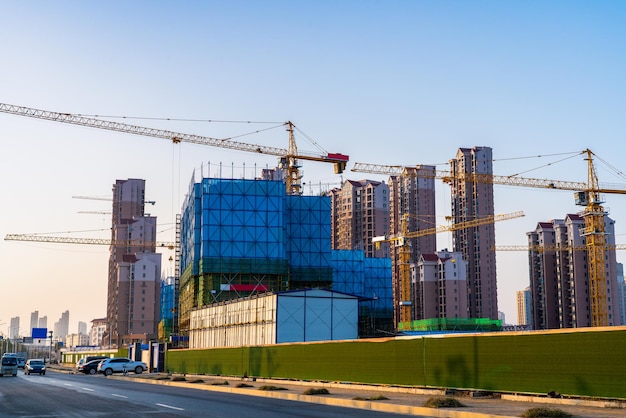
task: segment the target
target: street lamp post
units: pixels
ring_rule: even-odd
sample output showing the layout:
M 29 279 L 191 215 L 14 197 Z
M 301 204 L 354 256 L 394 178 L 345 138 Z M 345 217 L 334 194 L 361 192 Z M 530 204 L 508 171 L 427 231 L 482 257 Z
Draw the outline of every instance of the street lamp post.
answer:
M 49 349 L 49 364 L 51 364 L 51 358 L 52 344 L 53 330 L 49 331 L 50 344 Z

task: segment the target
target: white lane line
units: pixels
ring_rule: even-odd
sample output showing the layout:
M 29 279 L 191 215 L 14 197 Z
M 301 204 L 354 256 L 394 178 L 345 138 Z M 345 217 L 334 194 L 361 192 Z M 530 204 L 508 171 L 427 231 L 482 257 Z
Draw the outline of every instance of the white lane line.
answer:
M 83 387 L 82 389 L 86 391 L 94 391 L 94 389 L 88 388 Z
M 128 397 L 126 396 L 113 393 L 112 396 L 116 397 L 125 398 L 123 399 L 128 399 Z
M 69 383 L 64 383 L 65 386 L 70 386 L 70 387 L 74 385 Z
M 166 408 L 168 408 L 176 410 L 183 411 L 184 409 L 185 408 L 174 407 L 174 406 L 158 403 L 155 405 L 160 406 Z

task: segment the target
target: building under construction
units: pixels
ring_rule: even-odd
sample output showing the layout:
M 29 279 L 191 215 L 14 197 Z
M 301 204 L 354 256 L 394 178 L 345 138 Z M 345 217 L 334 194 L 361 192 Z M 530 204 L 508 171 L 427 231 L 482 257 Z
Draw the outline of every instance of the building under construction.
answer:
M 331 243 L 330 198 L 326 196 L 307 196 L 287 194 L 284 182 L 279 180 L 202 178 L 198 183 L 193 179 L 182 209 L 180 231 L 181 238 L 180 249 L 179 313 L 178 324 L 181 337 L 188 336 L 191 311 L 204 306 L 254 295 L 260 293 L 315 288 L 326 288 L 341 291 L 350 290 L 369 291 L 370 295 L 358 294 L 362 298 L 380 298 L 377 303 L 388 303 L 384 289 L 387 273 L 382 264 L 362 261 L 359 270 L 349 275 L 338 267 L 347 263 L 337 254 L 334 258 Z M 380 318 L 391 306 L 380 307 Z M 365 285 L 366 270 L 372 279 Z M 337 273 L 333 278 L 334 264 L 338 266 Z

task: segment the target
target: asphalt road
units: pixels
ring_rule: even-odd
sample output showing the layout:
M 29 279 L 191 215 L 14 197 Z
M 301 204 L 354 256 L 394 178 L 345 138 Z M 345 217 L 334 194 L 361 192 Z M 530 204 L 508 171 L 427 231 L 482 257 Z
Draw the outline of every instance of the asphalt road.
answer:
M 387 413 L 306 402 L 265 397 L 251 396 L 190 388 L 153 384 L 146 384 L 128 379 L 117 379 L 96 375 L 67 374 L 49 370 L 45 376 L 34 375 L 26 376 L 21 370 L 16 377 L 0 377 L 0 417 L 88 417 L 92 416 L 131 417 L 157 416 L 162 417 L 315 417 L 389 417 L 406 415 Z

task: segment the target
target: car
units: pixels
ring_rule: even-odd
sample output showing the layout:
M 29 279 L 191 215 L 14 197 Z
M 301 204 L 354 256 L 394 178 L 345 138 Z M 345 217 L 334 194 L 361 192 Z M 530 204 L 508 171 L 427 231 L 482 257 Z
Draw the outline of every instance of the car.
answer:
M 80 371 L 81 367 L 85 364 L 94 360 L 102 360 L 107 358 L 109 357 L 103 356 L 87 356 L 78 360 L 76 364 L 77 370 Z
M 35 373 L 41 375 L 45 375 L 46 367 L 43 359 L 28 359 L 25 364 L 24 371 L 24 375 L 29 375 Z
M 17 356 L 13 355 L 6 354 L 2 356 L 0 363 L 0 377 L 7 375 L 11 375 L 15 377 L 17 376 L 18 366 L 18 360 Z
M 108 358 L 100 362 L 97 367 L 98 372 L 108 376 L 114 373 L 124 373 L 132 371 L 136 374 L 140 374 L 147 370 L 147 366 L 145 362 L 137 361 L 123 357 L 119 357 L 115 358 Z
M 24 369 L 26 361 L 26 359 L 22 357 L 18 357 L 18 368 Z
M 97 373 L 97 368 L 99 364 L 104 359 L 95 359 L 97 360 L 92 360 L 88 362 L 86 362 L 78 367 L 78 371 L 83 373 L 86 374 L 93 374 Z

